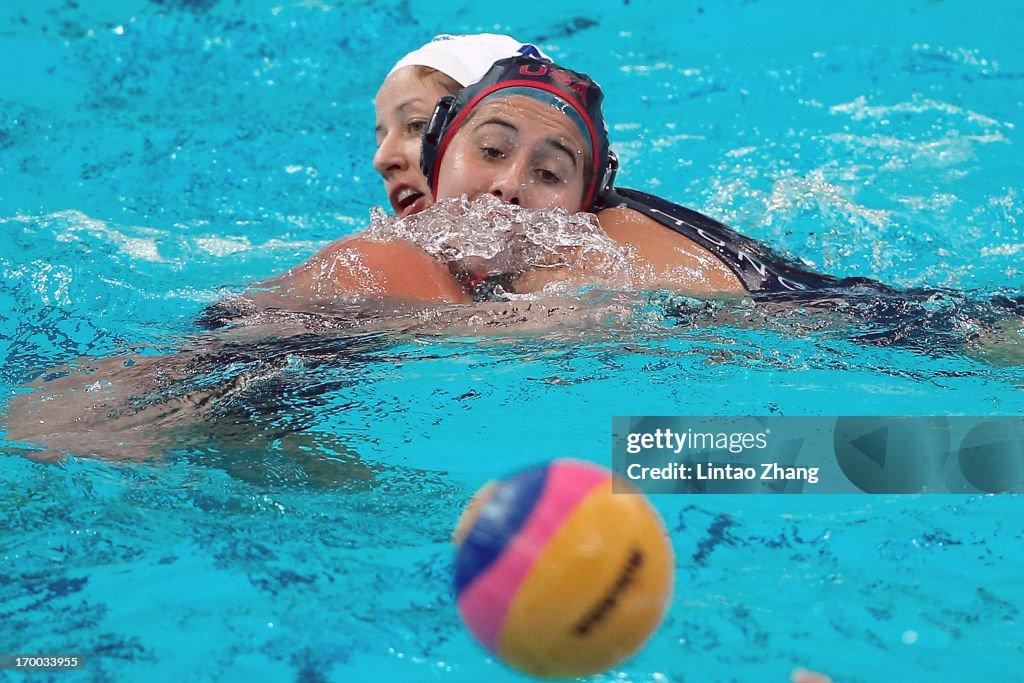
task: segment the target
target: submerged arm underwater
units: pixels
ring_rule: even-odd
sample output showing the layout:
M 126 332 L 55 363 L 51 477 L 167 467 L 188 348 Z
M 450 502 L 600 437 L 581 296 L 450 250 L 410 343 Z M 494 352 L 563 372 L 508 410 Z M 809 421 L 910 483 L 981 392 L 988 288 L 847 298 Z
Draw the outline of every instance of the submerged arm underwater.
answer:
M 569 330 L 571 334 L 608 328 L 611 321 L 631 318 L 635 313 L 634 301 L 617 297 L 604 297 L 588 306 L 585 300 L 557 299 L 480 303 L 471 305 L 431 304 L 383 298 L 332 301 L 329 314 L 321 310 L 254 309 L 249 301 L 232 308 L 236 324 L 187 339 L 187 345 L 173 353 L 78 359 L 65 367 L 54 369 L 19 389 L 4 408 L 4 424 L 8 440 L 37 445 L 27 454 L 41 460 L 58 460 L 71 454 L 110 459 L 147 459 L 189 443 L 226 438 L 237 445 L 267 427 L 269 418 L 287 414 L 290 404 L 283 394 L 301 392 L 293 384 L 309 383 L 313 367 L 343 368 L 359 363 L 388 360 L 388 349 L 402 342 L 415 341 L 439 335 L 520 339 L 540 331 Z M 333 386 L 343 387 L 347 380 L 342 371 Z M 318 392 L 330 389 L 317 378 Z M 236 419 L 241 413 L 253 420 Z

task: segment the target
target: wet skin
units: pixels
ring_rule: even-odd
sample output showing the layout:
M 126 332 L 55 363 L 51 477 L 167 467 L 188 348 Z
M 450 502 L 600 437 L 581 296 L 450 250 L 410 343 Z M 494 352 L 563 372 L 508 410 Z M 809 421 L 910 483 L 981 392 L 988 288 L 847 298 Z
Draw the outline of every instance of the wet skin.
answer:
M 417 76 L 414 67 L 405 67 L 390 75 L 382 84 L 375 99 L 376 122 L 375 133 L 377 148 L 373 158 L 373 166 L 382 177 L 391 207 L 397 216 L 405 217 L 423 210 L 433 204 L 425 176 L 420 171 L 421 138 L 438 99 L 449 93 L 438 82 Z

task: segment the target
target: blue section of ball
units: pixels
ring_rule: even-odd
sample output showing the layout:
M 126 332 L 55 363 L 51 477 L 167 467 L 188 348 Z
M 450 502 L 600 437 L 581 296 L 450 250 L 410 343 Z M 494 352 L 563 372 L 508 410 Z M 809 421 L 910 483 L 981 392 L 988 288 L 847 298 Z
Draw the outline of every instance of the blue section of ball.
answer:
M 531 514 L 544 489 L 548 474 L 548 466 L 543 466 L 520 472 L 500 482 L 492 498 L 484 506 L 461 546 L 456 558 L 455 575 L 455 592 L 457 597 L 468 586 L 500 556 L 511 539 L 517 534 Z

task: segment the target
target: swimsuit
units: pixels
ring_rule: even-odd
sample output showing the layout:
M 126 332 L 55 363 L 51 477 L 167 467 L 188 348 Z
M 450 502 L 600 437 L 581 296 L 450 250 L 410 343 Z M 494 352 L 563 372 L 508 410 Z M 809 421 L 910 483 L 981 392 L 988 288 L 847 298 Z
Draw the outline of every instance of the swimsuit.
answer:
M 467 287 L 475 303 L 494 301 L 508 301 L 504 294 L 514 291 L 513 286 L 514 275 L 510 274 L 493 274 L 485 277 L 467 281 L 463 286 Z

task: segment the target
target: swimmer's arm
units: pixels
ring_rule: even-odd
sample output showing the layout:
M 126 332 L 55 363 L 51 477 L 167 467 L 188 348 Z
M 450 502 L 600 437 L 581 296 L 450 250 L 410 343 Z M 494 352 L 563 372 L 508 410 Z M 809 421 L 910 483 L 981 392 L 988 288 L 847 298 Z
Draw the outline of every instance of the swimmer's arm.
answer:
M 188 397 L 186 392 L 150 403 L 146 401 L 188 377 L 189 362 L 196 358 L 195 352 L 184 351 L 165 355 L 100 358 L 82 357 L 65 366 L 53 369 L 34 381 L 17 389 L 0 414 L 0 429 L 6 428 L 8 440 L 33 444 L 34 448 L 20 451 L 28 458 L 44 462 L 64 461 L 69 453 L 111 460 L 142 460 L 159 457 L 163 443 L 159 432 L 143 428 L 162 417 L 177 414 L 177 420 L 188 411 Z M 195 404 L 200 405 L 203 399 L 201 390 L 191 395 Z
M 747 290 L 736 275 L 720 260 L 701 246 L 638 212 L 623 206 L 601 211 L 598 215 L 600 225 L 612 239 L 635 250 L 633 268 L 645 276 L 646 281 L 638 284 L 645 289 L 667 289 L 696 294 L 720 293 L 725 294 L 746 294 Z
M 440 262 L 411 242 L 400 240 L 377 242 L 357 235 L 335 241 L 307 261 L 283 274 L 253 286 L 244 297 L 258 308 L 291 308 L 297 303 L 313 300 L 328 300 L 338 296 L 355 297 L 387 297 L 441 303 L 463 303 L 470 300 L 459 283 Z

